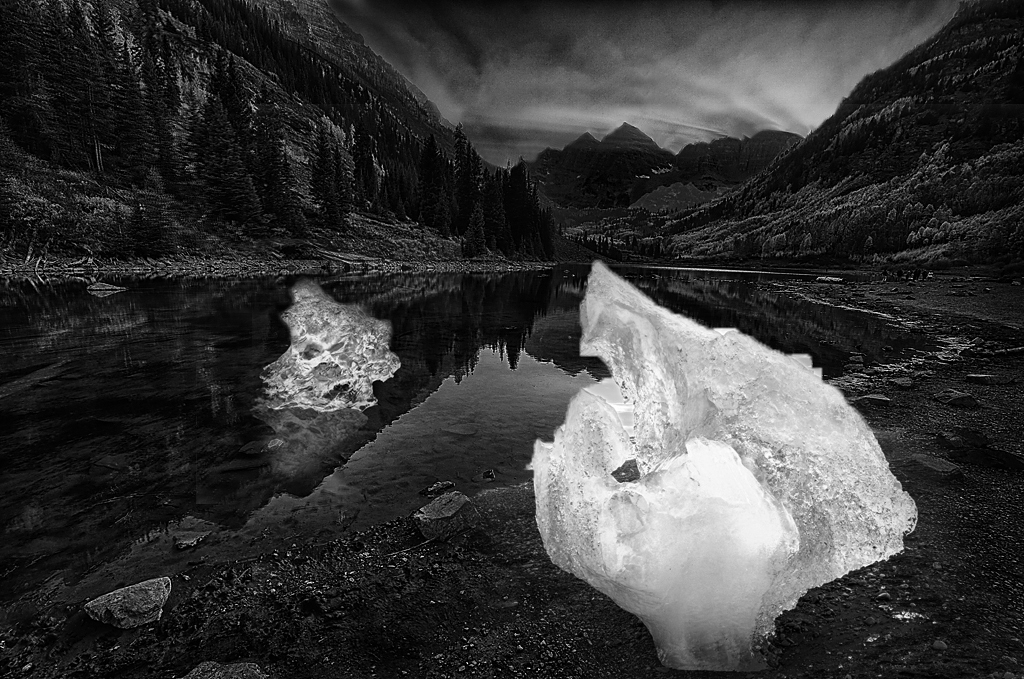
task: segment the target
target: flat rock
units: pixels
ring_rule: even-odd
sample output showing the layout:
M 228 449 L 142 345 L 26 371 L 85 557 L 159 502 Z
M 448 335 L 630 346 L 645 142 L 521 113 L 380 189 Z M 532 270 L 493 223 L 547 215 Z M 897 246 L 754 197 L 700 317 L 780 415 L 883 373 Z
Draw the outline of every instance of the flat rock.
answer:
M 850 402 L 857 405 L 880 406 L 886 406 L 891 405 L 891 399 L 881 394 L 868 394 L 854 399 Z
M 469 500 L 463 493 L 456 491 L 451 491 L 437 498 L 414 513 L 413 518 L 424 537 L 428 539 L 446 540 L 475 524 L 477 516 L 475 508 Z
M 912 458 L 931 475 L 945 480 L 963 478 L 964 475 L 962 470 L 959 466 L 941 458 L 924 454 L 915 454 Z
M 1012 378 L 1002 378 L 995 375 L 987 374 L 968 374 L 965 378 L 966 381 L 972 383 L 986 385 L 1008 384 L 1012 382 Z
M 211 661 L 205 661 L 197 666 L 182 679 L 268 679 L 268 675 L 261 670 L 258 665 L 251 663 L 239 663 L 223 664 Z
M 96 621 L 106 623 L 124 629 L 133 628 L 159 620 L 162 614 L 162 608 L 171 591 L 171 580 L 167 577 L 158 577 L 112 591 L 86 603 L 84 608 L 87 614 Z
M 953 407 L 966 408 L 976 408 L 980 405 L 976 398 L 969 393 L 960 391 L 953 389 L 946 389 L 935 394 L 934 398 L 942 403 Z

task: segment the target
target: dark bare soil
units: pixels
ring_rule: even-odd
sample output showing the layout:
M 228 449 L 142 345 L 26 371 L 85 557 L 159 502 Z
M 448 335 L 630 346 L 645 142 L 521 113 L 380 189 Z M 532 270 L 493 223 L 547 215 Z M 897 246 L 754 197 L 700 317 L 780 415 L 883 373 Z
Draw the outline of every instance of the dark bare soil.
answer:
M 93 622 L 75 605 L 63 616 L 37 618 L 10 625 L 0 633 L 0 675 L 32 677 L 182 677 L 203 660 L 255 662 L 272 677 L 703 677 L 740 675 L 678 672 L 661 667 L 644 625 L 587 585 L 551 565 L 535 527 L 532 488 L 525 486 L 488 491 L 473 499 L 482 516 L 477 528 L 446 543 L 425 543 L 409 519 L 390 522 L 326 545 L 295 545 L 246 562 L 196 563 L 176 578 L 161 621 L 127 632 Z M 947 275 L 922 283 L 783 284 L 791 294 L 897 315 L 944 346 L 941 351 L 901 358 L 872 357 L 834 382 L 850 397 L 881 393 L 892 400 L 888 405 L 862 407 L 898 477 L 917 502 L 920 520 L 903 553 L 806 593 L 795 609 L 779 616 L 776 634 L 764 648 L 770 668 L 751 677 L 1021 677 L 1024 668 L 1024 473 L 959 461 L 964 477 L 945 481 L 913 456 L 955 457 L 937 435 L 959 425 L 986 433 L 993 447 L 1024 457 L 1024 354 L 999 352 L 1024 345 L 1024 289 L 1004 282 L 959 280 Z M 933 400 L 933 394 L 950 387 L 973 394 L 981 407 L 961 410 Z M 1002 384 L 974 384 L 964 379 L 970 373 L 994 374 Z

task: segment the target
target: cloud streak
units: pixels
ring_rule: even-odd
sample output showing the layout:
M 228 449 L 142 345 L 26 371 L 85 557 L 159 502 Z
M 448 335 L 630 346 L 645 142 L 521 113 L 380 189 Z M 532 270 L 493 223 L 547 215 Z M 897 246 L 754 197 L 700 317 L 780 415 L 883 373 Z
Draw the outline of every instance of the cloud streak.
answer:
M 367 43 L 424 91 L 450 121 L 462 123 L 483 157 L 499 165 L 522 156 L 530 159 L 546 146 L 561 147 L 586 130 L 600 136 L 625 120 L 641 128 L 667 149 L 677 150 L 684 144 L 725 135 L 751 135 L 760 129 L 779 129 L 806 134 L 827 118 L 864 75 L 888 65 L 935 33 L 954 13 L 957 0 L 911 0 L 907 2 L 674 2 L 412 2 L 404 0 L 329 0 L 340 17 L 365 37 Z

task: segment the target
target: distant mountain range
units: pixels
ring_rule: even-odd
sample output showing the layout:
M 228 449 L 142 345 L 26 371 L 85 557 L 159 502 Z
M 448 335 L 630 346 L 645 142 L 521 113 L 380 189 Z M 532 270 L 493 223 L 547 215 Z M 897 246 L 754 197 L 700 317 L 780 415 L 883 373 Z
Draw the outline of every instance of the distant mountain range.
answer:
M 686 146 L 676 155 L 664 149 L 637 127 L 624 123 L 600 140 L 587 132 L 560 150 L 546 148 L 530 166 L 541 192 L 556 205 L 565 208 L 620 208 L 630 206 L 644 207 L 652 211 L 688 207 L 722 195 L 765 168 L 773 158 L 801 139 L 797 134 L 764 130 L 751 138 L 737 139 L 729 137 Z
M 801 142 L 786 150 L 740 189 L 667 221 L 665 242 L 676 256 L 699 259 L 764 257 L 848 258 L 944 265 L 959 262 L 995 262 L 1024 269 L 1024 4 L 1016 0 L 964 1 L 953 18 L 938 33 L 888 67 L 866 76 L 826 121 Z M 687 152 L 691 168 L 701 165 L 701 155 Z

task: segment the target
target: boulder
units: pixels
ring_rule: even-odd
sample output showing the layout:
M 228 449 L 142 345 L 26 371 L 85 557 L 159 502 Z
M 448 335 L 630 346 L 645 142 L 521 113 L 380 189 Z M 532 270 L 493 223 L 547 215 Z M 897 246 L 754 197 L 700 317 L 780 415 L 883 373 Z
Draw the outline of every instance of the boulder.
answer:
M 452 491 L 440 496 L 414 513 L 413 518 L 424 537 L 428 539 L 446 540 L 474 525 L 478 516 L 474 506 L 462 492 Z
M 84 608 L 87 614 L 96 621 L 106 623 L 124 629 L 133 628 L 159 620 L 162 614 L 162 608 L 171 591 L 171 580 L 167 577 L 159 577 L 112 591 L 86 603 Z
M 258 665 L 251 663 L 239 663 L 223 664 L 211 661 L 202 662 L 182 679 L 268 679 L 268 675 L 261 670 Z
M 966 408 L 977 408 L 980 404 L 974 396 L 966 392 L 962 392 L 954 389 L 946 389 L 935 394 L 934 398 L 942 403 L 953 407 Z

